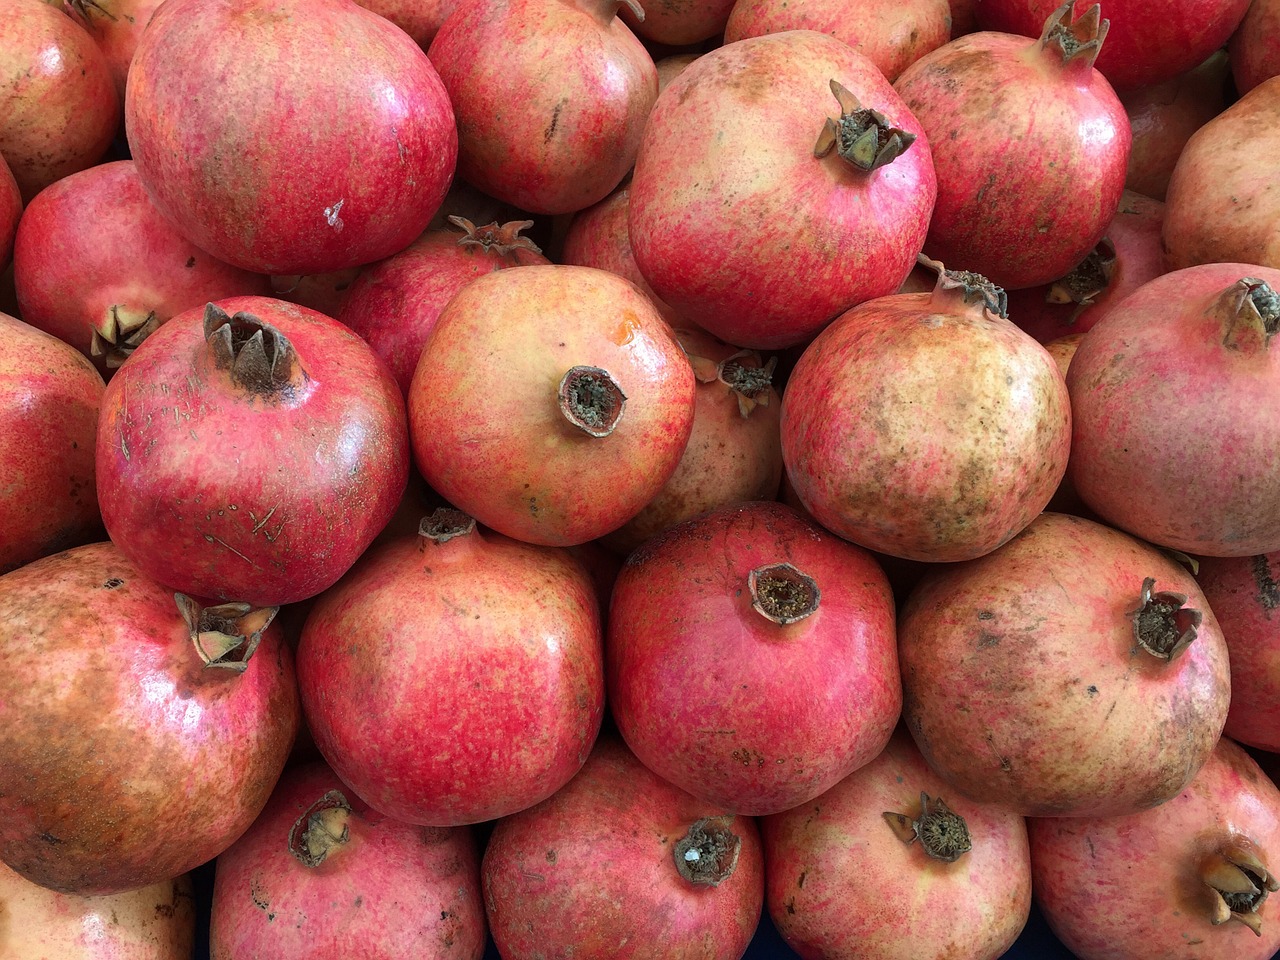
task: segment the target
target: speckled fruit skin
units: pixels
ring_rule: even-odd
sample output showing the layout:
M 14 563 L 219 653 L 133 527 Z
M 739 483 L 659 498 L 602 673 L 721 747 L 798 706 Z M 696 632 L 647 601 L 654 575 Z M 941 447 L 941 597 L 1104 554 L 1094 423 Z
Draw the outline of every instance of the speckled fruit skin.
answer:
M 459 138 L 458 174 L 486 193 L 535 214 L 569 214 L 602 200 L 618 185 L 632 165 L 646 119 L 657 96 L 657 73 L 650 55 L 617 15 L 617 0 L 509 0 L 497 7 L 488 0 L 459 0 L 428 49 L 457 113 Z
M 614 588 L 605 647 L 610 709 L 623 738 L 645 765 L 672 783 L 709 802 L 747 816 L 775 813 L 811 799 L 881 752 L 899 718 L 901 698 L 894 633 L 894 604 L 887 578 L 869 553 L 830 535 L 782 504 L 764 501 L 730 505 L 672 527 L 630 555 Z M 788 626 L 773 622 L 753 608 L 747 580 L 752 569 L 788 562 L 815 581 L 821 594 L 816 612 Z
M 1119 816 L 1157 805 L 1180 792 L 1210 753 L 1224 726 L 1230 692 L 1226 645 L 1213 615 L 1190 572 L 1151 546 L 1097 523 L 1068 515 L 1044 513 L 1013 541 L 984 558 L 926 573 L 901 610 L 898 636 L 904 688 L 904 719 L 928 763 L 952 788 L 979 802 L 1002 803 L 1028 816 Z M 1204 617 L 1195 641 L 1171 662 L 1159 660 L 1136 645 L 1130 612 L 1139 606 L 1143 581 L 1155 577 L 1155 590 L 1182 593 Z
M 1280 584 L 1280 551 L 1248 557 L 1224 558 L 1201 557 L 1198 579 L 1207 600 L 1217 616 L 1230 653 L 1232 699 L 1224 732 L 1234 740 L 1272 753 L 1280 753 Z
M 264 297 L 236 297 L 217 302 L 226 313 L 246 312 L 276 327 L 296 348 L 303 377 L 291 396 L 264 399 L 236 385 L 214 362 L 199 309 L 176 316 L 145 340 L 111 380 L 104 397 L 97 441 L 97 497 L 109 535 L 142 570 L 162 583 L 192 595 L 262 605 L 288 604 L 314 596 L 338 581 L 390 519 L 407 484 L 410 464 L 403 398 L 386 368 L 363 341 L 336 321 L 303 307 Z
M 480 894 L 479 855 L 470 829 L 425 828 L 398 822 L 370 810 L 327 766 L 317 761 L 287 770 L 254 826 L 218 858 L 213 891 L 210 937 L 210 960 L 293 960 L 304 956 L 312 960 L 400 960 L 479 960 L 484 950 L 486 924 Z M 331 849 L 317 866 L 307 866 L 290 851 L 291 832 L 326 795 L 336 789 L 351 811 L 344 823 L 347 840 Z
M 120 123 L 120 107 L 107 63 L 89 35 L 59 8 L 36 0 L 0 0 L 0 117 L 0 149 L 27 203 L 46 185 L 97 162 L 108 149 Z
M 393 22 L 406 33 L 425 51 L 429 46 L 440 27 L 456 6 L 456 0 L 357 0 L 361 5 Z
M 1260 323 L 1254 335 L 1219 316 L 1216 304 L 1242 278 L 1258 278 L 1280 293 L 1280 270 L 1242 263 L 1203 265 L 1162 275 L 1131 294 L 1090 330 L 1073 359 L 1067 379 L 1073 407 L 1073 439 L 1068 473 L 1084 501 L 1109 523 L 1152 542 L 1194 554 L 1242 557 L 1280 549 L 1280 516 L 1273 506 L 1280 498 L 1280 435 L 1271 418 L 1280 372 L 1280 344 L 1268 347 Z M 1229 343 L 1228 325 L 1237 327 L 1239 338 Z M 1188 441 L 1194 445 L 1195 457 L 1187 459 Z
M 1228 48 L 1230 65 L 1237 90 L 1243 95 L 1264 81 L 1280 73 L 1280 3 L 1275 0 L 1252 0 L 1238 30 L 1231 37 Z
M 1234 920 L 1215 927 L 1209 921 L 1212 893 L 1197 875 L 1201 858 L 1233 840 L 1248 839 L 1255 847 L 1254 852 L 1272 872 L 1280 858 L 1280 792 L 1245 751 L 1224 737 L 1187 788 L 1161 806 L 1134 815 L 1104 819 L 1077 818 L 1031 819 L 1028 824 L 1036 901 L 1056 935 L 1079 960 L 1269 960 L 1280 948 L 1280 922 L 1276 893 L 1260 906 L 1261 937 Z
M 426 341 L 407 399 L 414 459 L 427 481 L 451 503 L 504 534 L 531 543 L 566 546 L 597 539 L 630 519 L 660 490 L 677 467 L 693 426 L 696 381 L 685 352 L 649 300 L 630 283 L 606 271 L 571 265 L 535 265 L 488 274 L 465 286 L 445 307 Z M 608 370 L 627 398 L 623 415 L 612 435 L 592 437 L 571 424 L 557 408 L 557 385 L 570 369 L 583 364 Z
M 342 779 L 376 811 L 406 822 L 446 827 L 503 817 L 545 799 L 577 773 L 587 758 L 602 721 L 604 690 L 601 624 L 594 587 L 587 571 L 563 550 L 528 545 L 479 529 L 442 542 L 416 536 L 371 550 L 352 573 L 318 600 L 304 627 L 298 654 L 300 691 L 309 726 L 323 755 Z
M 644 767 L 615 736 L 606 735 L 598 742 L 582 771 L 554 796 L 535 807 L 498 822 L 482 862 L 482 880 L 494 941 L 504 960 L 563 960 L 610 957 L 619 960 L 659 960 L 676 956 L 690 960 L 736 960 L 743 955 L 755 931 L 762 910 L 764 866 L 757 826 L 748 816 L 733 817 L 728 828 L 742 840 L 736 867 L 718 886 L 694 886 L 675 869 L 674 847 L 696 821 L 726 814 L 666 782 Z
M 107 897 L 84 898 L 58 893 L 31 883 L 0 863 L 0 901 L 5 904 L 5 925 L 0 931 L 0 955 L 17 960 L 190 960 L 194 950 L 196 910 L 191 879 L 186 875 L 134 891 Z
M 54 552 L 101 538 L 102 526 L 96 497 L 94 445 L 104 388 L 103 380 L 91 364 L 66 344 L 6 314 L 0 313 L 0 332 L 6 347 L 0 354 L 0 461 L 5 479 L 0 489 L 0 574 Z
M 628 229 L 637 265 L 658 295 L 682 316 L 726 341 L 744 347 L 773 349 L 805 342 L 841 311 L 867 299 L 894 292 L 911 270 L 922 247 L 937 189 L 929 140 L 873 63 L 836 38 L 807 30 L 747 39 L 711 51 L 694 62 L 663 91 L 646 126 L 631 185 Z M 866 175 L 833 152 L 820 159 L 813 152 L 825 121 L 841 115 L 829 84 L 832 78 L 917 140 L 891 162 Z
M 420 48 L 394 24 L 346 0 L 179 0 L 156 11 L 134 55 L 125 102 L 127 138 L 140 175 L 157 204 L 192 242 L 222 260 L 255 272 L 279 275 L 322 273 L 370 262 L 400 251 L 424 230 L 443 199 L 456 165 L 457 139 L 453 112 L 438 74 Z
M 840 316 L 807 347 L 791 374 L 784 394 L 781 425 L 783 458 L 789 478 L 805 508 L 826 528 L 869 549 L 909 559 L 936 562 L 970 559 L 990 552 L 1022 529 L 1045 507 L 1065 472 L 1070 443 L 1071 414 L 1066 387 L 1051 357 L 1028 335 L 977 301 L 967 304 L 962 289 L 944 289 L 940 282 L 933 293 L 893 295 L 865 303 Z
M 0 578 L 0 602 L 7 613 L 0 625 L 0 741 L 0 858 L 28 880 L 61 892 L 89 896 L 125 892 L 176 877 L 215 857 L 241 835 L 262 809 L 283 767 L 300 720 L 292 659 L 277 626 L 269 627 L 243 673 L 203 665 L 171 592 L 150 581 L 109 542 L 84 546 L 37 561 Z
M 266 295 L 271 292 L 267 278 L 221 263 L 184 239 L 150 200 L 131 160 L 101 164 L 67 177 L 41 192 L 29 205 L 20 225 L 14 249 L 15 288 L 23 319 L 71 344 L 93 360 L 106 377 L 111 369 L 104 354 L 93 355 L 93 330 L 110 332 L 113 315 L 119 322 L 143 324 L 150 313 L 158 324 L 212 300 L 241 295 Z M 112 356 L 112 364 L 117 367 L 127 354 L 127 347 Z
M 974 803 L 952 793 L 928 767 L 904 730 L 899 729 L 879 756 L 810 802 L 760 821 L 767 863 L 766 904 L 773 922 L 790 947 L 807 960 L 995 960 L 1010 948 L 1027 921 L 1031 904 L 1031 866 L 1024 818 L 999 807 Z M 928 857 L 918 842 L 907 846 L 883 819 L 883 812 L 919 816 L 921 791 L 942 799 L 965 820 L 973 848 L 951 864 Z
M 1280 76 L 1263 82 L 1200 129 L 1186 143 L 1169 182 L 1162 239 L 1166 269 L 1175 270 L 1202 263 L 1223 262 L 1250 263 L 1280 270 L 1280 198 L 1274 189 L 1280 170 L 1276 157 L 1280 147 Z
M 123 106 L 127 77 L 132 60 L 142 34 L 162 0 L 69 0 L 66 6 L 83 25 L 104 55 L 116 88 L 119 103 Z
M 1132 138 L 1127 115 L 1110 85 L 1083 54 L 1065 63 L 1061 50 L 1023 37 L 985 32 L 964 36 L 914 62 L 897 80 L 894 87 L 928 134 L 938 173 L 937 203 L 923 251 L 954 268 L 976 271 L 1002 287 L 1014 289 L 1048 283 L 1066 274 L 1096 245 L 1119 206 Z
M 17 183 L 3 157 L 0 155 L 0 269 L 9 263 L 13 250 L 13 244 L 23 207 L 22 199 Z

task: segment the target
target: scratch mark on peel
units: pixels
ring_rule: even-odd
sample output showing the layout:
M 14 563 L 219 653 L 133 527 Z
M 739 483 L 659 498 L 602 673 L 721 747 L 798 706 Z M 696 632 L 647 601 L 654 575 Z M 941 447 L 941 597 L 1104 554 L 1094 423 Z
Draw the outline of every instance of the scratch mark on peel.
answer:
M 204 538 L 207 542 L 219 544 L 243 560 L 249 563 L 253 566 L 257 566 L 252 560 L 228 544 L 220 538 L 216 536 L 208 534 L 203 534 Z
M 345 199 L 340 199 L 334 205 L 325 208 L 323 212 L 327 223 L 331 227 L 337 232 L 341 232 L 344 226 L 344 223 L 340 216 L 340 211 L 345 203 Z
M 278 507 L 278 504 L 271 508 L 265 516 L 259 521 L 251 510 L 249 513 L 251 520 L 256 522 L 250 533 L 255 534 L 260 531 L 271 518 Z

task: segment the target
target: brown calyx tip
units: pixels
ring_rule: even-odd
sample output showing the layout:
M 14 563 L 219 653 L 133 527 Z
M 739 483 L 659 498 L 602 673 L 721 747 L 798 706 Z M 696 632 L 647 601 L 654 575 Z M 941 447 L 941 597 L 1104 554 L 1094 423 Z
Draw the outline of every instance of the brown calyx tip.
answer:
M 577 365 L 565 373 L 558 387 L 558 402 L 560 410 L 567 421 L 592 437 L 603 438 L 611 435 L 623 417 L 627 398 L 618 384 L 606 370 L 595 366 Z
M 741 416 L 747 419 L 756 406 L 769 406 L 773 374 L 779 359 L 775 356 L 764 362 L 757 351 L 743 349 L 715 365 L 713 379 L 725 385 L 736 395 Z
M 143 313 L 115 303 L 109 309 L 106 317 L 91 333 L 90 355 L 94 357 L 102 357 L 108 369 L 118 369 L 145 338 L 155 331 L 161 324 L 154 310 Z
M 906 151 L 916 139 L 916 135 L 895 126 L 876 110 L 863 108 L 858 98 L 835 79 L 831 79 L 829 85 L 840 106 L 841 116 L 835 120 L 827 117 L 814 147 L 814 157 L 821 159 L 834 149 L 840 157 L 859 170 L 868 173 L 891 162 Z
M 820 604 L 820 590 L 815 580 L 787 561 L 752 569 L 748 575 L 748 587 L 754 609 L 768 620 L 781 625 L 793 624 L 809 616 L 817 610 Z
M 1148 577 L 1143 580 L 1139 606 L 1128 613 L 1133 623 L 1134 636 L 1139 647 L 1158 659 L 1171 661 L 1184 651 L 1195 638 L 1204 616 L 1201 611 L 1186 607 L 1187 595 L 1173 592 L 1152 592 L 1156 579 Z
M 930 858 L 951 863 L 972 849 L 972 841 L 964 819 L 949 808 L 942 798 L 931 799 L 927 793 L 921 791 L 920 798 L 921 812 L 915 819 L 905 814 L 886 812 L 881 815 L 903 842 L 909 845 L 919 840 L 924 851 Z
M 533 228 L 533 220 L 510 221 L 500 225 L 495 221 L 483 226 L 478 226 L 466 218 L 450 215 L 448 221 L 465 232 L 456 243 L 461 247 L 475 246 L 500 257 L 520 248 L 541 255 L 541 248 L 528 238 L 520 235 L 521 230 Z
M 351 813 L 351 806 L 341 791 L 335 789 L 329 791 L 313 804 L 295 821 L 290 830 L 288 840 L 289 852 L 308 868 L 318 867 L 333 851 L 349 841 L 348 821 Z
M 1280 882 L 1272 875 L 1257 854 L 1253 844 L 1244 837 L 1228 842 L 1219 850 L 1206 856 L 1199 866 L 1199 876 L 1212 893 L 1210 920 L 1215 926 L 1235 919 L 1250 928 L 1257 936 L 1261 936 L 1261 919 L 1258 910 L 1270 893 L 1280 890 Z
M 1101 4 L 1095 3 L 1074 21 L 1070 20 L 1075 0 L 1067 0 L 1046 19 L 1038 44 L 1041 48 L 1059 53 L 1063 64 L 1078 62 L 1092 68 L 1109 30 L 1109 20 L 1101 18 Z
M 673 853 L 677 871 L 685 880 L 697 885 L 715 887 L 729 878 L 736 868 L 741 848 L 741 838 L 731 830 L 732 815 L 698 819 L 674 846 Z
M 1074 323 L 1081 311 L 1094 304 L 1097 298 L 1108 289 L 1115 270 L 1117 254 L 1114 244 L 1105 236 L 1086 257 L 1069 274 L 1051 284 L 1045 296 L 1045 302 L 1053 304 L 1075 303 L 1077 307 L 1067 324 Z
M 221 668 L 240 673 L 245 671 L 261 640 L 262 635 L 278 613 L 279 607 L 254 607 L 242 601 L 203 607 L 184 593 L 174 593 L 175 601 L 179 611 L 188 627 L 192 643 L 206 667 Z
M 435 509 L 432 514 L 422 519 L 419 528 L 419 535 L 436 543 L 442 543 L 459 536 L 464 536 L 473 532 L 476 526 L 475 519 L 461 510 L 449 507 L 443 507 Z
M 268 396 L 288 395 L 306 378 L 301 369 L 298 356 L 291 342 L 275 327 L 252 314 L 242 311 L 230 316 L 214 303 L 207 303 L 204 315 L 204 335 L 213 352 L 214 360 L 218 369 L 227 371 L 235 384 L 252 393 Z
M 1244 277 L 1223 291 L 1212 308 L 1219 319 L 1223 336 L 1222 343 L 1227 348 L 1246 353 L 1269 348 L 1270 341 L 1280 327 L 1280 295 L 1266 282 L 1258 278 Z
M 935 295 L 958 291 L 965 304 L 981 304 L 985 310 L 1003 319 L 1007 319 L 1007 294 L 1003 288 L 995 284 L 979 273 L 947 269 L 942 262 L 933 260 L 922 253 L 917 258 L 918 264 L 934 271 L 939 275 L 935 290 Z

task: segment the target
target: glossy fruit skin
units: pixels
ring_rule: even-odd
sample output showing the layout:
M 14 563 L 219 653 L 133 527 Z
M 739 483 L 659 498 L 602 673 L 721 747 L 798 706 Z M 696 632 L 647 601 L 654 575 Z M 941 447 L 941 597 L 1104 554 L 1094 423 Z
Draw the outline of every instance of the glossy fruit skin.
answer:
M 119 893 L 172 879 L 215 857 L 247 829 L 262 808 L 282 770 L 300 718 L 291 655 L 276 626 L 267 629 L 243 673 L 203 665 L 171 592 L 150 581 L 110 543 L 87 545 L 34 562 L 0 578 L 0 600 L 8 612 L 0 628 L 0 748 L 7 760 L 0 773 L 0 859 L 27 879 L 60 892 L 91 896 Z
M 1247 556 L 1280 549 L 1280 518 L 1269 506 L 1280 493 L 1280 438 L 1269 416 L 1280 371 L 1280 349 L 1267 346 L 1259 325 L 1257 339 L 1233 339 L 1225 332 L 1230 325 L 1216 306 L 1241 278 L 1257 278 L 1280 291 L 1280 270 L 1244 263 L 1206 264 L 1161 275 L 1119 303 L 1090 330 L 1074 358 L 1067 379 L 1074 415 L 1069 475 L 1084 501 L 1109 523 L 1152 542 L 1189 553 L 1219 556 Z M 1185 457 L 1189 437 L 1198 451 L 1193 462 Z
M 1129 816 L 1102 819 L 1086 818 L 1030 819 L 1028 823 L 1036 900 L 1054 933 L 1079 960 L 1151 960 L 1176 956 L 1199 960 L 1269 960 L 1280 948 L 1280 923 L 1276 922 L 1274 903 L 1261 904 L 1261 937 L 1234 920 L 1215 927 L 1209 922 L 1210 892 L 1197 874 L 1201 858 L 1233 839 L 1247 838 L 1262 861 L 1273 869 L 1280 856 L 1280 792 L 1245 751 L 1224 737 L 1194 779 L 1179 794 L 1158 807 Z
M 550 799 L 498 822 L 482 860 L 482 877 L 494 940 L 505 960 L 532 960 L 536 958 L 615 957 L 619 960 L 655 960 L 675 956 L 697 960 L 736 960 L 744 954 L 758 923 L 763 898 L 764 868 L 757 825 L 747 816 L 732 817 L 664 781 L 641 764 L 614 735 L 601 737 L 582 771 Z M 716 887 L 696 886 L 680 876 L 673 861 L 673 848 L 697 820 L 725 816 L 741 843 L 734 872 Z
M 446 305 L 427 340 L 409 392 L 408 409 L 415 462 L 431 487 L 484 525 L 526 542 L 566 547 L 598 538 L 630 519 L 658 492 L 677 467 L 693 426 L 696 381 L 688 360 L 670 328 L 638 289 L 607 271 L 571 265 L 535 265 L 488 274 L 467 285 Z M 556 406 L 557 385 L 569 370 L 582 365 L 603 368 L 614 377 L 627 399 L 623 416 L 609 437 L 592 437 L 571 424 Z
M 1125 181 L 1131 138 L 1128 117 L 1110 85 L 1083 54 L 1067 62 L 1053 45 L 1010 35 L 985 32 L 966 35 L 917 60 L 900 75 L 894 87 L 929 136 L 938 173 L 938 198 L 923 251 L 953 268 L 976 271 L 1003 288 L 1014 289 L 1048 283 L 1066 274 L 1096 245 L 1117 210 Z
M 900 715 L 901 695 L 895 646 L 893 596 L 883 572 L 867 552 L 833 537 L 781 504 L 760 501 L 729 505 L 670 528 L 631 553 L 619 576 L 611 601 L 606 648 L 610 709 L 622 736 L 643 763 L 664 778 L 709 803 L 749 816 L 775 813 L 811 799 L 880 753 Z M 754 609 L 748 585 L 751 570 L 786 562 L 814 580 L 821 594 L 818 610 L 798 622 L 780 626 Z
M 282 399 L 260 399 L 217 368 L 203 329 L 203 310 L 191 310 L 172 319 L 144 341 L 107 386 L 97 440 L 97 495 L 109 535 L 144 572 L 172 588 L 197 596 L 267 605 L 297 602 L 322 592 L 346 572 L 392 516 L 407 483 L 410 465 L 403 400 L 388 371 L 364 342 L 336 321 L 305 308 L 264 297 L 236 297 L 217 302 L 228 315 L 244 311 L 278 328 L 296 348 L 305 381 Z
M 392 960 L 407 956 L 429 960 L 478 960 L 483 955 L 486 925 L 480 893 L 479 856 L 471 830 L 417 827 L 387 818 L 368 808 L 324 763 L 314 762 L 288 769 L 259 818 L 236 843 L 218 857 L 213 893 L 210 939 L 210 960 L 292 960 L 303 955 L 314 960 L 344 960 L 357 955 L 368 960 Z M 291 852 L 291 830 L 331 791 L 337 791 L 352 811 L 344 822 L 346 841 L 331 849 L 319 865 L 307 866 Z
M 298 652 L 300 695 L 319 750 L 338 774 L 371 808 L 400 821 L 437 826 L 455 826 L 503 817 L 545 799 L 577 773 L 587 758 L 603 718 L 602 628 L 593 585 L 585 569 L 563 550 L 527 545 L 483 530 L 439 542 L 415 536 L 372 550 L 342 582 L 318 599 L 304 627 Z
M 1226 644 L 1191 573 L 1149 545 L 1097 523 L 1068 515 L 1045 513 L 1005 546 L 984 558 L 928 572 L 908 598 L 899 619 L 899 646 L 904 688 L 904 720 L 929 764 L 956 791 L 980 802 L 1002 803 L 1028 816 L 1118 816 L 1155 806 L 1180 792 L 1211 752 L 1225 722 L 1230 691 Z M 1130 613 L 1140 605 L 1143 581 L 1154 577 L 1156 591 L 1181 592 L 1204 617 L 1195 640 L 1171 662 L 1159 660 L 1136 645 Z
M 1243 95 L 1264 81 L 1280 73 L 1280 4 L 1273 0 L 1252 0 L 1240 25 L 1231 38 L 1228 47 L 1230 65 L 1237 91 Z
M 860 302 L 895 291 L 913 267 L 924 241 L 936 191 L 931 142 L 873 63 L 834 37 L 807 30 L 746 39 L 714 50 L 695 61 L 663 91 L 646 126 L 630 189 L 629 232 L 636 263 L 658 296 L 685 319 L 738 346 L 768 350 L 806 342 L 840 312 Z M 833 152 L 816 159 L 814 149 L 825 121 L 841 114 L 829 83 L 834 79 L 897 127 L 918 137 L 898 158 L 866 175 Z
M 101 538 L 102 526 L 96 497 L 94 445 L 105 384 L 91 364 L 66 344 L 6 314 L 0 313 L 0 333 L 6 345 L 0 353 L 0 457 L 6 482 L 0 488 L 0 574 L 63 549 Z
M 899 728 L 880 755 L 810 802 L 759 821 L 767 860 L 766 901 L 770 917 L 788 945 L 806 960 L 932 960 L 949 957 L 995 960 L 1010 948 L 1027 921 L 1031 904 L 1031 864 L 1024 818 L 1000 807 L 974 803 L 952 793 L 928 767 L 906 732 Z M 944 799 L 949 808 L 964 818 L 973 848 L 951 864 L 928 857 L 918 842 L 906 846 L 883 818 L 884 811 L 919 816 L 921 791 Z
M 4 158 L 0 155 L 0 269 L 8 264 L 12 255 L 14 239 L 23 209 L 22 197 L 17 184 Z
M 657 95 L 657 75 L 651 56 L 616 14 L 617 3 L 606 0 L 514 0 L 495 8 L 489 0 L 460 0 L 428 49 L 458 116 L 459 142 L 458 174 L 484 192 L 535 214 L 569 214 L 602 200 L 618 185 L 632 165 L 646 119 Z
M 181 0 L 158 9 L 135 53 L 124 107 L 128 141 L 140 175 L 156 203 L 191 241 L 220 259 L 255 272 L 279 275 L 322 273 L 373 261 L 400 251 L 420 234 L 443 199 L 456 163 L 457 140 L 453 112 L 438 75 L 419 47 L 392 23 L 346 0 Z M 200 95 L 216 85 L 218 98 Z

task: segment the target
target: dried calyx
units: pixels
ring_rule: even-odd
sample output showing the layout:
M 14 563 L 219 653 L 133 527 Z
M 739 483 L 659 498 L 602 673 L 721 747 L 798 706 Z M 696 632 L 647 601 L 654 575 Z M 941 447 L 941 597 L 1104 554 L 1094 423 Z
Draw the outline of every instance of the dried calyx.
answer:
M 419 530 L 420 536 L 436 543 L 443 543 L 456 537 L 472 533 L 476 525 L 475 519 L 462 511 L 447 507 L 436 508 L 431 515 L 423 518 L 420 523 Z
M 279 607 L 256 607 L 239 602 L 203 607 L 185 594 L 175 593 L 175 601 L 179 611 L 188 627 L 192 644 L 206 667 L 222 668 L 236 672 L 244 672 L 261 639 L 262 635 L 278 613 Z
M 1212 892 L 1211 922 L 1216 925 L 1235 920 L 1247 925 L 1256 935 L 1261 936 L 1261 920 L 1258 910 L 1269 894 L 1280 889 L 1280 884 L 1253 850 L 1253 845 L 1246 840 L 1231 841 L 1204 859 L 1199 868 L 1200 878 Z
M 932 799 L 924 791 L 920 795 L 921 811 L 915 819 L 905 814 L 889 812 L 883 813 L 884 819 L 904 843 L 910 845 L 918 840 L 925 853 L 931 858 L 945 862 L 953 862 L 971 849 L 972 844 L 965 820 L 950 809 L 942 798 Z
M 351 806 L 340 790 L 329 791 L 306 810 L 291 827 L 288 839 L 288 847 L 291 854 L 305 866 L 313 868 L 319 866 L 333 850 L 348 842 L 349 838 L 348 820 L 351 813 Z
M 1107 238 L 1103 238 L 1084 260 L 1065 276 L 1052 284 L 1046 293 L 1045 302 L 1053 304 L 1076 304 L 1077 308 L 1066 323 L 1074 323 L 1081 311 L 1094 304 L 1097 298 L 1108 289 L 1116 266 L 1117 254 L 1113 243 Z
M 218 369 L 226 371 L 236 385 L 252 393 L 269 397 L 285 397 L 291 395 L 305 378 L 296 352 L 289 340 L 278 329 L 254 315 L 242 311 L 230 316 L 215 304 L 208 303 L 204 315 L 204 336 L 212 350 L 215 364 Z
M 109 369 L 119 368 L 145 338 L 155 331 L 161 324 L 153 310 L 143 314 L 117 304 L 111 306 L 103 322 L 91 332 L 90 356 L 103 358 L 105 366 Z
M 714 887 L 728 879 L 736 869 L 741 847 L 741 838 L 730 829 L 733 820 L 731 816 L 698 819 L 674 846 L 673 855 L 677 870 L 684 879 L 694 884 Z
M 1245 277 L 1233 284 L 1217 299 L 1216 310 L 1222 321 L 1224 347 L 1246 351 L 1259 347 L 1268 348 L 1271 339 L 1280 328 L 1280 295 L 1266 282 L 1257 278 Z
M 881 113 L 872 109 L 864 109 L 857 97 L 833 78 L 829 85 L 840 106 L 841 116 L 835 120 L 828 118 L 823 125 L 814 148 L 814 157 L 823 158 L 835 148 L 837 155 L 859 170 L 869 172 L 890 163 L 907 150 L 916 139 L 916 135 L 896 127 Z
M 562 414 L 569 423 L 596 439 L 610 436 L 622 418 L 627 399 L 620 387 L 608 372 L 598 367 L 579 365 L 571 368 L 560 381 L 558 392 L 558 403 Z
M 1007 302 L 1007 294 L 1003 288 L 995 284 L 979 273 L 946 269 L 942 263 L 931 259 L 921 253 L 917 259 L 918 264 L 936 272 L 939 275 L 934 294 L 957 292 L 965 304 L 981 304 L 985 310 L 1003 319 L 1008 319 Z
M 688 355 L 698 382 L 704 383 L 721 382 L 735 394 L 742 417 L 747 419 L 755 406 L 769 406 L 773 372 L 777 365 L 777 357 L 772 357 L 765 363 L 757 351 L 743 349 L 718 363 L 707 358 Z
M 793 624 L 809 616 L 820 607 L 820 591 L 815 580 L 787 561 L 752 569 L 748 575 L 748 586 L 753 608 L 768 620 L 781 625 Z
M 1109 29 L 1109 20 L 1101 19 L 1101 5 L 1096 3 L 1073 22 L 1070 18 L 1074 5 L 1073 0 L 1069 0 L 1055 10 L 1046 21 L 1039 42 L 1040 48 L 1059 53 L 1063 65 L 1078 61 L 1091 68 L 1096 60 Z
M 1155 578 L 1144 578 L 1138 607 L 1129 612 L 1133 625 L 1134 637 L 1139 647 L 1158 659 L 1171 661 L 1186 649 L 1195 638 L 1203 617 L 1200 611 L 1184 606 L 1188 599 L 1187 595 L 1173 592 L 1153 592 Z
M 458 239 L 457 244 L 461 247 L 479 247 L 485 252 L 500 256 L 522 249 L 541 255 L 541 250 L 531 239 L 519 235 L 521 230 L 530 228 L 535 224 L 532 220 L 512 221 L 499 225 L 496 221 L 483 226 L 478 226 L 466 218 L 450 215 L 448 219 L 450 223 L 464 231 L 464 235 Z

